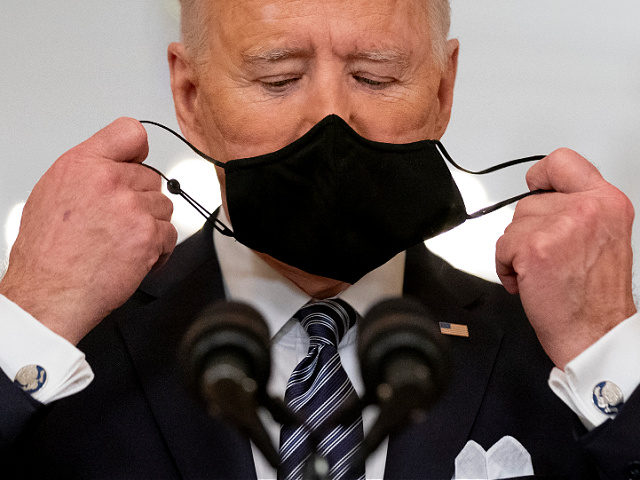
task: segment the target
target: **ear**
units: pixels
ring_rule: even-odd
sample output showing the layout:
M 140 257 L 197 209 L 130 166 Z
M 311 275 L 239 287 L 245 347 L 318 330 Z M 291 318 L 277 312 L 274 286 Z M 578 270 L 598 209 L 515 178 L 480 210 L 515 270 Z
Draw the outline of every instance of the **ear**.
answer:
M 438 118 L 436 124 L 435 138 L 440 139 L 444 134 L 448 125 L 451 115 L 453 99 L 453 94 L 458 65 L 459 43 L 458 39 L 451 39 L 447 41 L 446 50 L 446 64 L 442 73 L 438 92 L 439 108 Z
M 198 148 L 202 149 L 204 146 L 202 142 L 202 132 L 203 130 L 198 118 L 198 107 L 197 103 L 198 95 L 198 79 L 192 59 L 183 44 L 174 42 L 169 45 L 167 54 L 170 72 L 171 83 L 171 87 L 177 119 L 181 130 L 184 136 Z

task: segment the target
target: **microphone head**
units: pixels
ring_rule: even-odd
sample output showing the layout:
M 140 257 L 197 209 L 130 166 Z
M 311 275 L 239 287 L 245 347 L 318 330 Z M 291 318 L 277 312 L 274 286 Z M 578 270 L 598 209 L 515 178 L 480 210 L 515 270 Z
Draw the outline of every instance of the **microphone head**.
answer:
M 396 390 L 395 394 L 411 392 L 413 398 L 403 398 L 403 402 L 407 402 L 419 409 L 427 409 L 444 389 L 449 378 L 450 364 L 446 341 L 440 333 L 432 316 L 421 302 L 404 297 L 385 300 L 377 304 L 365 315 L 359 327 L 358 352 L 367 401 L 385 400 L 385 392 L 390 395 L 392 385 Z
M 245 303 L 221 301 L 210 305 L 201 311 L 185 335 L 181 345 L 181 358 L 187 383 L 191 390 L 195 392 L 198 398 L 206 404 L 211 381 L 221 380 L 220 375 L 224 376 L 228 374 L 234 381 L 255 382 L 251 387 L 261 394 L 265 392 L 271 369 L 269 330 L 262 316 L 254 309 Z M 215 380 L 210 377 L 211 366 L 218 366 Z
M 185 335 L 181 347 L 181 356 L 186 379 L 191 389 L 210 415 L 222 417 L 248 436 L 275 469 L 281 459 L 257 413 L 258 406 L 274 404 L 265 391 L 271 370 L 270 351 L 270 337 L 267 325 L 261 315 L 253 308 L 243 303 L 222 301 L 211 305 L 202 310 Z

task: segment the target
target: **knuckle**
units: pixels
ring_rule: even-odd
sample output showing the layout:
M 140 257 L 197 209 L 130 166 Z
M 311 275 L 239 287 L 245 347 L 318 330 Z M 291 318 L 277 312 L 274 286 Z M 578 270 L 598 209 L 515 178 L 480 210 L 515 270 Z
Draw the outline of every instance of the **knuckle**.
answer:
M 149 172 L 153 174 L 149 176 L 150 180 L 149 179 L 150 188 L 153 190 L 157 191 L 161 191 L 162 189 L 162 178 L 158 175 L 152 172 Z
M 587 160 L 574 150 L 564 147 L 562 147 L 555 150 L 544 159 L 545 167 L 551 177 L 562 177 L 576 174 L 578 168 L 581 172 L 585 164 L 591 165 Z
M 170 198 L 163 194 L 162 197 L 162 201 L 164 205 L 164 207 L 167 212 L 169 216 L 173 215 L 173 202 Z
M 173 250 L 177 243 L 178 237 L 178 233 L 176 227 L 172 224 L 170 224 L 170 226 L 168 230 L 168 237 L 169 243 L 171 247 L 170 250 Z
M 508 231 L 509 229 L 509 225 L 505 230 L 505 235 L 500 236 L 496 242 L 495 249 L 495 254 L 496 260 L 500 260 L 508 256 L 508 251 L 509 241 L 508 237 L 509 235 Z
M 526 184 L 530 186 L 534 185 L 537 175 L 537 171 L 538 167 L 536 167 L 537 163 L 527 170 L 525 177 Z M 524 199 L 519 201 L 517 205 L 516 204 L 516 209 L 517 211 L 517 206 L 524 200 L 526 200 L 526 198 Z
M 632 203 L 628 197 L 623 193 L 616 189 L 614 193 L 611 198 L 612 207 L 616 212 L 616 214 L 621 216 L 628 221 L 632 221 L 635 215 L 635 211 Z
M 136 227 L 134 246 L 135 257 L 149 269 L 156 261 L 160 253 L 157 244 L 157 231 L 155 226 L 155 222 L 150 219 L 144 217 L 138 220 Z
M 567 215 L 563 215 L 556 219 L 553 226 L 553 230 L 556 234 L 556 238 L 561 239 L 568 239 L 572 238 L 573 234 L 579 229 L 581 222 L 575 217 Z
M 114 167 L 106 162 L 94 164 L 92 173 L 91 175 L 96 188 L 99 192 L 106 193 L 111 192 L 117 189 L 120 183 L 120 176 Z
M 536 263 L 544 263 L 549 259 L 553 246 L 548 236 L 539 232 L 534 232 L 529 237 L 527 244 L 527 257 Z
M 505 241 L 504 237 L 508 235 L 515 229 L 513 221 L 504 228 L 503 235 L 498 238 L 498 243 L 499 241 L 502 245 Z
M 138 224 L 138 233 L 144 245 L 147 246 L 155 243 L 157 235 L 157 231 L 155 221 L 153 218 L 147 215 L 141 215 Z
M 555 159 L 556 161 L 559 159 L 566 158 L 571 157 L 569 158 L 574 158 L 579 155 L 573 150 L 569 148 L 565 147 L 560 147 L 553 151 L 549 156 L 551 159 Z
M 171 218 L 173 214 L 174 210 L 174 205 L 171 199 L 170 199 L 164 195 L 163 194 L 162 199 L 164 206 L 164 208 L 166 212 L 166 217 Z
M 151 268 L 155 263 L 163 251 L 159 245 L 157 230 L 153 222 L 148 222 L 142 226 L 140 230 L 141 244 L 141 251 L 146 264 L 147 268 Z
M 530 191 L 537 190 L 541 188 L 548 188 L 547 186 L 548 180 L 545 174 L 546 164 L 541 161 L 534 165 L 526 172 L 525 176 L 525 180 L 526 184 Z M 526 197 L 519 202 L 530 199 L 533 197 Z M 528 206 L 529 202 L 525 202 L 524 206 Z M 521 206 L 521 211 L 523 208 Z
M 513 218 L 514 219 L 524 216 L 531 210 L 531 204 L 537 200 L 534 196 L 530 196 L 522 199 L 517 202 L 515 206 Z
M 135 211 L 129 210 L 127 216 L 122 220 L 122 224 L 127 225 L 128 237 L 133 245 L 138 248 L 146 249 L 149 243 L 149 240 L 155 236 L 155 221 L 151 216 Z M 132 200 L 123 199 L 119 207 L 121 210 L 126 203 Z M 135 205 L 133 209 L 138 208 Z
M 120 211 L 126 214 L 130 214 L 137 213 L 140 209 L 138 199 L 134 191 L 126 190 L 119 197 L 118 207 Z
M 582 220 L 590 223 L 598 219 L 602 214 L 602 207 L 598 199 L 591 197 L 581 198 L 575 205 L 576 215 Z
M 162 177 L 142 164 L 139 165 L 132 165 L 131 169 L 128 173 L 128 178 L 130 182 L 138 185 L 138 189 L 147 190 L 153 192 L 160 192 L 162 189 Z
M 587 160 L 575 151 L 566 147 L 562 147 L 555 150 L 548 156 L 546 160 L 552 169 L 560 169 L 567 168 L 572 165 L 576 166 L 576 162 L 588 162 Z

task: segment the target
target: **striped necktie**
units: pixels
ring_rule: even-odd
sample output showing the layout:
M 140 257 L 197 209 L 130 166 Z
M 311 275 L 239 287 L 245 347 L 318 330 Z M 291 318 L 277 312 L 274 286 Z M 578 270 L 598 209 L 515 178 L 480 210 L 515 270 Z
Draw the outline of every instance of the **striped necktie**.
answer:
M 282 426 L 280 440 L 281 465 L 278 471 L 278 480 L 302 479 L 306 461 L 314 452 L 325 458 L 329 463 L 329 479 L 365 479 L 364 462 L 359 465 L 351 465 L 358 457 L 358 448 L 363 440 L 363 429 L 361 416 L 349 426 L 333 426 L 329 418 L 347 402 L 354 399 L 357 395 L 340 362 L 337 347 L 344 335 L 355 322 L 357 314 L 347 303 L 339 299 L 332 299 L 309 304 L 300 309 L 294 316 L 309 335 L 310 343 L 308 354 L 295 368 L 289 380 L 285 394 L 285 402 L 301 418 L 306 419 L 306 427 Z M 316 452 L 307 428 L 313 429 L 315 440 L 319 442 Z

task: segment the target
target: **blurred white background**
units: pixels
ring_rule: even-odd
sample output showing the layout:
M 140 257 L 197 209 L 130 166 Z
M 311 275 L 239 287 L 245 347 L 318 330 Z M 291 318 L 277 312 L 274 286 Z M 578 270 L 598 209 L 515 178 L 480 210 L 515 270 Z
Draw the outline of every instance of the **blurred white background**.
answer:
M 638 210 L 640 203 L 639 165 L 640 141 L 636 135 L 640 124 L 640 37 L 636 23 L 640 16 L 640 2 L 634 0 L 597 1 L 593 0 L 496 0 L 489 2 L 454 0 L 452 34 L 461 40 L 460 66 L 452 121 L 443 142 L 454 158 L 463 165 L 474 170 L 513 158 L 550 152 L 561 145 L 576 149 L 598 166 L 607 179 L 627 193 Z M 0 100 L 2 108 L 0 192 L 0 262 L 5 259 L 17 232 L 21 207 L 40 176 L 57 157 L 117 117 L 122 115 L 155 120 L 177 129 L 173 111 L 165 52 L 168 43 L 179 38 L 177 0 L 93 0 L 54 2 L 47 0 L 3 0 L 0 28 L 2 74 Z M 494 244 L 510 219 L 513 212 L 506 209 L 473 221 L 428 242 L 431 248 L 459 267 L 493 280 Z M 149 126 L 151 152 L 148 163 L 179 179 L 185 190 L 211 210 L 219 204 L 219 194 L 213 168 L 195 156 L 174 137 Z M 482 177 L 455 175 L 470 212 L 525 190 L 525 166 Z M 177 198 L 174 219 L 182 240 L 199 227 L 203 218 Z M 634 244 L 638 253 L 638 225 Z

